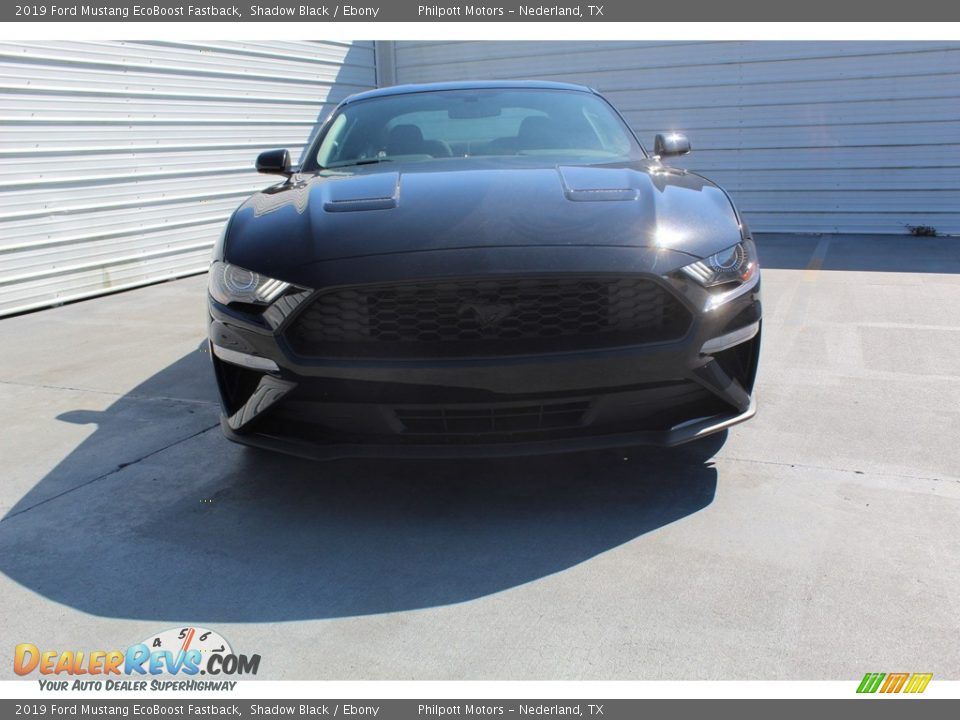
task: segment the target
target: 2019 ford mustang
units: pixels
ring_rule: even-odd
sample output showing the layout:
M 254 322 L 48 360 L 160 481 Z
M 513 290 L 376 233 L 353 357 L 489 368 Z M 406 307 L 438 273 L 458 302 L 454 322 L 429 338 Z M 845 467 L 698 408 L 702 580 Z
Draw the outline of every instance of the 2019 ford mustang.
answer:
M 543 82 L 475 82 L 391 87 L 358 94 L 342 102 L 320 128 L 295 169 L 285 149 L 260 154 L 257 169 L 284 179 L 252 197 L 233 213 L 215 250 L 209 278 L 209 340 L 223 407 L 222 428 L 231 440 L 311 457 L 514 455 L 648 444 L 673 445 L 718 432 L 755 414 L 753 391 L 761 329 L 760 276 L 756 250 L 747 225 L 724 190 L 698 174 L 666 166 L 661 160 L 689 152 L 689 142 L 680 134 L 658 135 L 649 155 L 613 106 L 589 87 Z

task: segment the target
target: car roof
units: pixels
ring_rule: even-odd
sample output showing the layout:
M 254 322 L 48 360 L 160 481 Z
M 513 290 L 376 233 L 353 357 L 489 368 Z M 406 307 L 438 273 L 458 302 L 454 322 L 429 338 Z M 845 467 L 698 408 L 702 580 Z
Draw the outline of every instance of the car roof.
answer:
M 494 81 L 462 81 L 396 85 L 362 92 L 347 97 L 342 104 L 346 104 L 356 101 L 377 97 L 450 90 L 507 89 L 539 89 L 562 90 L 595 93 L 592 89 L 586 86 L 560 82 L 529 80 L 498 80 Z

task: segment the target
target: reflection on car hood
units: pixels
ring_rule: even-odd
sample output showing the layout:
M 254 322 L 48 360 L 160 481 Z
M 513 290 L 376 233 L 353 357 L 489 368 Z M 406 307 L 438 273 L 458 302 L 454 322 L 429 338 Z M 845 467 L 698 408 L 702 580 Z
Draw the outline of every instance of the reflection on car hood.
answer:
M 357 257 L 466 248 L 553 246 L 664 247 L 699 259 L 741 240 L 737 216 L 725 193 L 701 176 L 661 166 L 653 162 L 611 166 L 532 166 L 523 162 L 451 160 L 404 164 L 384 163 L 325 172 L 260 192 L 241 205 L 231 222 L 225 254 L 229 261 L 283 279 L 293 269 L 324 261 Z

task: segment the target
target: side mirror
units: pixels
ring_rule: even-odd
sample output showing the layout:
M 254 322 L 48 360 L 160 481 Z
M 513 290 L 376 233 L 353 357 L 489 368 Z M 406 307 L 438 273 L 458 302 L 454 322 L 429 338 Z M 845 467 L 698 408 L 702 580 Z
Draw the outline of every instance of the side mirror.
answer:
M 285 149 L 278 149 L 265 151 L 259 154 L 256 161 L 256 170 L 261 173 L 268 174 L 277 174 L 284 175 L 288 177 L 292 174 L 291 167 L 291 161 L 289 151 Z
M 659 134 L 655 135 L 654 148 L 654 154 L 660 157 L 678 156 L 686 154 L 691 151 L 691 147 L 689 139 L 684 135 L 680 133 L 670 133 L 665 135 Z

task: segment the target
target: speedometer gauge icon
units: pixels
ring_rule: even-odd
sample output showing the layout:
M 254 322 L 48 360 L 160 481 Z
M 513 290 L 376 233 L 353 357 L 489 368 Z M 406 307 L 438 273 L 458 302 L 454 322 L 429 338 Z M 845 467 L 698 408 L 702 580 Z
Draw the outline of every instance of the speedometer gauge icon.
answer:
M 210 656 L 215 654 L 228 655 L 233 653 L 231 646 L 224 637 L 215 631 L 203 627 L 193 626 L 186 626 L 166 630 L 143 640 L 143 644 L 147 645 L 151 652 L 169 651 L 175 658 L 192 650 L 199 651 L 202 655 L 202 661 L 198 663 L 200 667 L 206 667 Z

